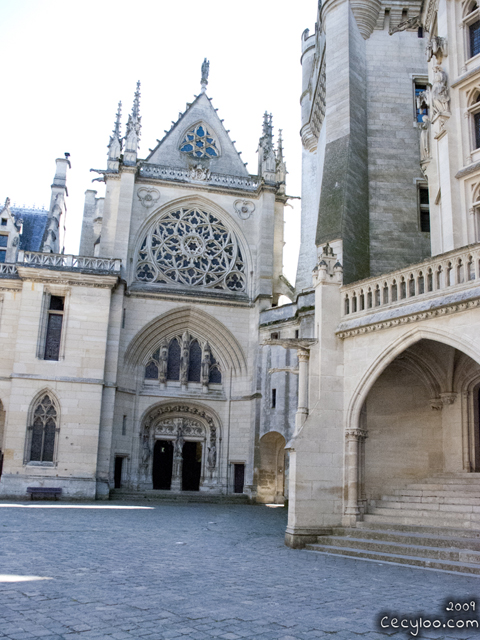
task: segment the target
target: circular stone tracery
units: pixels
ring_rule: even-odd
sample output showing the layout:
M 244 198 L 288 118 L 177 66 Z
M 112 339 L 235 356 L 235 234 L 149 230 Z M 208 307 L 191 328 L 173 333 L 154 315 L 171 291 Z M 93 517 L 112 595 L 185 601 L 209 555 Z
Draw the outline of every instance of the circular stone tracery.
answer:
M 245 266 L 237 238 L 217 217 L 210 213 L 196 208 L 189 209 L 185 208 L 169 212 L 156 220 L 144 238 L 137 256 L 135 276 L 136 280 L 148 283 L 182 284 L 189 286 L 199 286 L 236 292 L 245 291 Z

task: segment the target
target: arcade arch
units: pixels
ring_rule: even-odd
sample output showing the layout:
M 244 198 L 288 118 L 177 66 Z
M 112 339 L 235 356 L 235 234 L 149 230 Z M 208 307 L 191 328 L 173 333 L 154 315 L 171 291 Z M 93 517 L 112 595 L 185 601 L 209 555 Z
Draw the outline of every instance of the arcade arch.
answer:
M 462 349 L 429 336 L 410 343 L 403 351 L 397 350 L 378 359 L 370 372 L 370 377 L 365 377 L 350 408 L 350 420 L 346 432 L 346 472 L 348 491 L 347 514 L 354 515 L 364 510 L 370 501 L 378 500 L 389 490 L 407 482 L 415 482 L 433 475 L 469 472 L 480 472 L 480 364 Z

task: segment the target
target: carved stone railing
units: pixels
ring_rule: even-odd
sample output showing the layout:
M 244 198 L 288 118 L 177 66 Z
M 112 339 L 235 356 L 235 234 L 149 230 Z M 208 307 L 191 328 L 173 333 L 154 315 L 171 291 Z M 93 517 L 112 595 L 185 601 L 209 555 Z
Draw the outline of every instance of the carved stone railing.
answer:
M 203 182 L 206 184 L 224 186 L 230 188 L 236 188 L 246 190 L 256 190 L 260 184 L 261 180 L 257 176 L 241 177 L 224 174 L 210 173 L 204 173 L 204 178 L 194 177 L 189 169 L 173 168 L 160 165 L 144 164 L 140 168 L 139 173 L 141 177 L 180 181 L 185 182 L 185 181 L 198 183 Z
M 79 256 L 25 251 L 19 251 L 17 262 L 26 266 L 45 267 L 51 267 L 86 271 L 91 271 L 113 273 L 119 273 L 121 266 L 121 260 L 108 258 Z
M 379 276 L 356 282 L 342 287 L 342 319 L 345 321 L 351 318 L 363 317 L 369 314 L 414 303 L 480 286 L 480 243 L 448 252 L 413 265 Z
M 17 274 L 17 269 L 15 264 L 7 263 L 0 263 L 0 276 L 7 276 L 12 275 L 16 276 Z

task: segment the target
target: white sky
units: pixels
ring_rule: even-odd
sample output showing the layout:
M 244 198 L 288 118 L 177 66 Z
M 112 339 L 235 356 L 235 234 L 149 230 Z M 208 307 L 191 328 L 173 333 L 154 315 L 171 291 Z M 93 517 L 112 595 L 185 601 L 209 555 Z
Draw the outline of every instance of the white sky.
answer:
M 273 112 L 274 135 L 282 127 L 287 168 L 287 194 L 300 196 L 301 175 L 300 110 L 299 100 L 301 92 L 300 39 L 304 28 L 313 29 L 316 12 L 316 0 L 244 0 L 240 3 L 229 0 L 66 0 L 0 0 L 0 21 L 2 25 L 0 56 L 3 61 L 2 140 L 0 159 L 0 198 L 8 197 L 19 206 L 48 205 L 56 158 L 69 151 L 72 168 L 68 175 L 66 253 L 77 253 L 85 189 L 94 188 L 103 196 L 104 183 L 93 183 L 90 168 L 106 168 L 106 148 L 113 125 L 118 99 L 123 103 L 122 136 L 131 106 L 137 78 L 142 82 L 141 95 L 142 134 L 139 157 L 144 158 L 185 107 L 200 90 L 201 63 L 205 57 L 211 61 L 208 94 L 252 174 L 257 172 L 256 152 L 264 110 Z M 285 274 L 294 282 L 299 241 L 300 205 L 298 200 L 292 200 L 293 209 L 286 207 Z

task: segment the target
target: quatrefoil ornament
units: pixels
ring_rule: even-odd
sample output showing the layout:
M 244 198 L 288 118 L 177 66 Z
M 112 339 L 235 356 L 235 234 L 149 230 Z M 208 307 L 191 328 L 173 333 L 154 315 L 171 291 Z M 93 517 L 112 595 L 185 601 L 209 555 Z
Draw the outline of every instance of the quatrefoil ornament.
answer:
M 234 203 L 234 207 L 239 217 L 243 220 L 247 220 L 251 216 L 255 209 L 255 205 L 252 201 L 244 200 L 236 200 Z
M 150 208 L 157 204 L 160 197 L 160 193 L 157 189 L 153 188 L 147 188 L 143 187 L 138 190 L 137 195 L 140 200 L 142 205 L 147 208 Z

